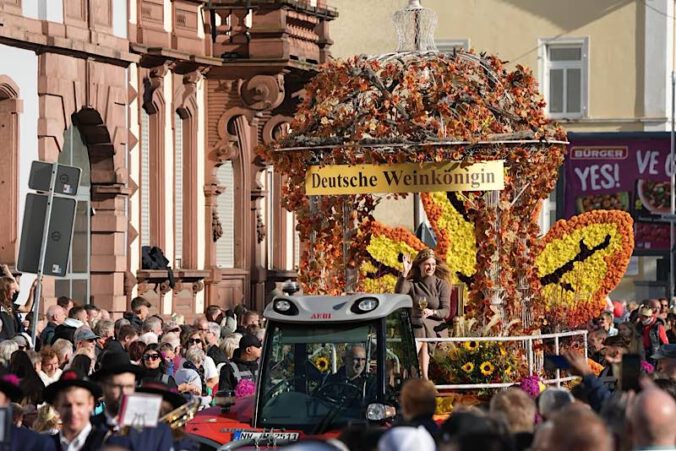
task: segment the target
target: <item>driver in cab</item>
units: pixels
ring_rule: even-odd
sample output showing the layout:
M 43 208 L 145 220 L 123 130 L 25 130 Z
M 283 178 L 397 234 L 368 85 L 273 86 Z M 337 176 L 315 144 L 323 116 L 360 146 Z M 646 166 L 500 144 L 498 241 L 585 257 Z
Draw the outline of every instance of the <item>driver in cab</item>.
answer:
M 365 393 L 370 394 L 371 391 L 375 390 L 375 381 L 366 370 L 367 366 L 367 357 L 364 345 L 353 345 L 346 350 L 343 359 L 343 365 L 338 369 L 336 373 L 329 375 L 322 386 L 322 391 L 334 399 L 341 399 L 348 402 L 352 405 L 360 404 Z

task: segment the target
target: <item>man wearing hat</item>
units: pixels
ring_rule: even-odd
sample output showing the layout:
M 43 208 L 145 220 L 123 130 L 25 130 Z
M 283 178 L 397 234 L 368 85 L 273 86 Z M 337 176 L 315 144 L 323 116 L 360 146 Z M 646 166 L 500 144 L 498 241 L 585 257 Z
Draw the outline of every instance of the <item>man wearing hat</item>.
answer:
M 254 335 L 246 334 L 240 340 L 239 347 L 231 361 L 226 363 L 221 369 L 219 391 L 234 391 L 240 380 L 247 379 L 255 382 L 258 374 L 258 361 L 261 355 L 262 342 Z
M 660 347 L 656 353 L 651 357 L 656 363 L 656 378 L 669 379 L 676 382 L 676 344 L 665 344 Z
M 18 427 L 12 423 L 9 445 L 10 451 L 22 451 L 26 450 L 43 451 L 56 451 L 54 444 L 47 435 L 43 435 L 23 427 Z M 23 397 L 23 393 L 19 386 L 19 379 L 14 375 L 2 370 L 0 373 L 0 408 L 8 408 L 11 402 L 19 402 Z
M 116 352 L 106 352 L 101 356 L 100 369 L 91 375 L 92 379 L 101 387 L 105 406 L 103 413 L 92 417 L 92 422 L 98 427 L 117 433 L 120 429 L 118 418 L 123 397 L 135 393 L 137 379 L 143 376 L 143 369 L 138 366 L 131 364 L 128 354 Z M 167 424 L 158 424 L 157 428 L 144 428 L 140 431 L 133 428 L 123 437 L 126 446 L 133 451 L 166 451 L 172 448 L 171 432 Z
M 94 356 L 96 352 L 96 341 L 99 337 L 87 326 L 82 326 L 77 328 L 74 334 L 73 340 L 75 345 L 76 351 L 83 348 L 88 349 Z
M 102 447 L 108 433 L 105 429 L 94 427 L 90 420 L 96 401 L 101 395 L 101 390 L 97 385 L 91 382 L 76 370 L 68 370 L 63 373 L 58 381 L 51 384 L 45 389 L 44 396 L 45 400 L 52 405 L 59 414 L 62 423 L 62 427 L 59 433 L 50 436 L 57 450 L 66 451 L 96 451 Z
M 163 399 L 160 411 L 160 418 L 179 408 L 187 403 L 186 398 L 179 393 L 176 389 L 172 389 L 167 385 L 160 382 L 152 381 L 147 381 L 136 391 L 140 393 L 154 394 L 162 396 Z M 198 451 L 199 445 L 185 433 L 185 428 L 176 428 L 172 430 L 174 451 Z

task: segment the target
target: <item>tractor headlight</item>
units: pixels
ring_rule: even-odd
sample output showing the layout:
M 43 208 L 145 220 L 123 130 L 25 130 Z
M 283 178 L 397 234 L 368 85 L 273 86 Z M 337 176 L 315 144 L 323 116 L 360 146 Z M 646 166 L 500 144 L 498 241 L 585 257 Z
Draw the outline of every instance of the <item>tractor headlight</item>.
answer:
M 366 414 L 366 418 L 370 421 L 383 421 L 392 418 L 396 415 L 396 411 L 395 407 L 384 404 L 378 403 L 372 403 L 367 406 Z
M 273 310 L 279 314 L 288 315 L 294 315 L 298 314 L 298 309 L 294 303 L 287 299 L 276 299 L 273 303 Z
M 369 298 L 365 298 L 359 299 L 355 301 L 351 309 L 353 313 L 361 314 L 373 311 L 378 307 L 379 303 L 378 298 L 367 297 Z

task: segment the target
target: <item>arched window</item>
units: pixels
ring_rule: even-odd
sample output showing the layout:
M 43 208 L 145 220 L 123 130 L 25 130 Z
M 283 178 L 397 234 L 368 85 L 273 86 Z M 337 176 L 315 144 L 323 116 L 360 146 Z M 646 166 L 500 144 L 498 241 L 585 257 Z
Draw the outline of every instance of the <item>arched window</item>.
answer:
M 19 146 L 19 114 L 22 110 L 22 104 L 19 98 L 19 87 L 8 77 L 0 74 L 0 141 L 3 147 L 0 153 L 0 203 L 3 207 L 3 216 L 0 221 L 3 231 L 3 240 L 0 246 L 0 262 L 12 265 L 15 263 L 15 257 L 18 233 L 17 227 L 18 201 L 19 196 L 18 189 L 19 161 L 20 157 Z
M 81 171 L 80 183 L 76 197 L 77 205 L 69 266 L 66 277 L 55 279 L 55 296 L 67 296 L 72 298 L 75 302 L 83 304 L 89 303 L 90 283 L 89 273 L 90 269 L 91 243 L 91 232 L 90 163 L 88 150 L 77 127 L 71 126 L 65 132 L 63 148 L 59 156 L 58 163 L 66 165 L 79 167 Z

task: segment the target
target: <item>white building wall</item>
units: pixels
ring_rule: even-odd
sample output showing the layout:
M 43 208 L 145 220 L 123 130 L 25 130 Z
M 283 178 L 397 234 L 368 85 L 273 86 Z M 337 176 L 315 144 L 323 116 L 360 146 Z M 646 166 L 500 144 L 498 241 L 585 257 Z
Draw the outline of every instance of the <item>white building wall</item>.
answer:
M 674 0 L 651 0 L 643 5 L 645 17 L 645 43 L 644 90 L 643 94 L 645 117 L 657 119 L 645 124 L 645 131 L 660 131 L 668 130 L 669 124 L 667 118 L 671 116 L 671 72 L 673 68 L 674 12 Z
M 20 98 L 23 102 L 23 111 L 19 117 L 19 164 L 18 191 L 19 195 L 18 204 L 18 214 L 17 218 L 18 240 L 20 240 L 26 194 L 29 192 L 28 185 L 28 179 L 32 161 L 38 160 L 38 149 L 37 126 L 39 114 L 39 107 L 37 87 L 38 65 L 37 55 L 32 51 L 4 45 L 0 45 L 0 73 L 9 77 L 18 85 Z M 28 274 L 20 279 L 22 299 L 27 296 L 34 277 Z

